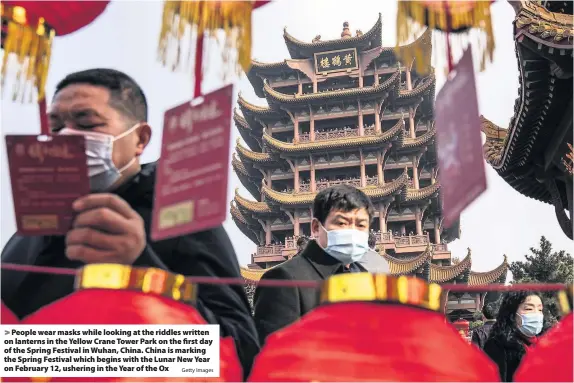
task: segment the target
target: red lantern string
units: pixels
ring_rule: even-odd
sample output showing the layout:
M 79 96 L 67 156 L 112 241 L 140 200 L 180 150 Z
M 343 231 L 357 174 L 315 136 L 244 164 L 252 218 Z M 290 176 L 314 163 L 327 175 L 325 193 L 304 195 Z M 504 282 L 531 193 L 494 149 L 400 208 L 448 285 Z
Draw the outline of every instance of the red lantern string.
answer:
M 201 97 L 201 85 L 203 77 L 203 60 L 204 40 L 205 34 L 203 33 L 197 37 L 196 51 L 195 54 L 195 61 L 194 84 L 194 89 L 193 98 Z
M 444 4 L 446 19 L 446 30 L 445 34 L 446 42 L 447 53 L 448 71 L 449 74 L 452 71 L 454 66 L 452 56 L 452 49 L 451 47 L 449 34 L 451 29 L 451 17 L 449 5 L 448 1 L 445 1 Z
M 441 288 L 450 292 L 474 292 L 529 291 L 559 291 L 565 289 L 568 285 L 556 283 L 547 284 L 541 283 L 525 283 L 506 286 L 499 284 L 480 285 L 446 284 L 442 284 Z M 61 275 L 68 275 L 72 276 L 77 274 L 77 269 L 30 265 L 26 265 L 7 263 L 2 263 L 1 268 L 5 270 L 24 272 L 43 273 Z M 321 288 L 322 281 L 298 280 L 261 280 L 256 283 L 261 286 L 270 287 L 286 287 Z M 194 276 L 187 278 L 192 282 L 198 284 L 221 285 L 241 285 L 245 284 L 245 278 L 217 277 L 210 277 Z

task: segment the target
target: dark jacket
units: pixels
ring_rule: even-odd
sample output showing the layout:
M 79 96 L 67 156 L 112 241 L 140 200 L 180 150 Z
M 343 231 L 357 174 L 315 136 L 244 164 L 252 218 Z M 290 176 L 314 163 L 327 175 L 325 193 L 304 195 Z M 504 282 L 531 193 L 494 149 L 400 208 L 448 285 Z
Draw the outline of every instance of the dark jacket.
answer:
M 144 251 L 136 261 L 134 266 L 153 266 L 188 276 L 241 277 L 238 262 L 228 235 L 222 226 L 212 229 L 188 235 L 155 242 L 150 239 L 150 230 L 154 191 L 156 163 L 143 165 L 141 172 L 116 192 L 141 215 L 145 222 L 148 243 Z M 259 342 L 247 298 L 243 287 L 238 285 L 201 285 L 198 292 L 198 309 L 210 323 L 221 325 L 221 336 L 232 336 L 235 340 L 237 350 L 247 375 L 254 357 L 259 350 Z M 17 272 L 2 270 L 1 291 L 2 300 L 21 318 L 28 315 L 41 307 L 65 296 L 73 292 L 73 277 L 57 275 Z M 1 256 L 2 262 L 63 267 L 80 267 L 80 263 L 69 261 L 65 256 L 65 237 L 22 237 L 14 235 L 5 246 Z
M 517 333 L 509 339 L 506 338 L 502 335 L 494 336 L 490 336 L 487 340 L 484 347 L 484 351 L 498 366 L 501 379 L 504 382 L 513 382 L 513 377 L 526 351 L 526 347 L 531 344 L 528 340 Z
M 268 335 L 294 322 L 313 309 L 319 304 L 319 294 L 317 290 L 312 288 L 286 287 L 266 287 L 258 286 L 255 291 L 254 302 L 254 315 L 260 341 L 263 342 Z M 335 274 L 343 271 L 343 265 L 325 252 L 315 241 L 311 240 L 301 254 L 269 270 L 262 276 L 261 280 L 310 280 L 319 281 L 324 280 Z M 356 264 L 361 272 L 366 270 L 361 266 Z
M 491 321 L 487 321 L 481 326 L 473 330 L 472 337 L 472 343 L 476 344 L 479 348 L 484 349 L 485 344 L 487 340 L 493 325 L 496 321 L 492 320 Z

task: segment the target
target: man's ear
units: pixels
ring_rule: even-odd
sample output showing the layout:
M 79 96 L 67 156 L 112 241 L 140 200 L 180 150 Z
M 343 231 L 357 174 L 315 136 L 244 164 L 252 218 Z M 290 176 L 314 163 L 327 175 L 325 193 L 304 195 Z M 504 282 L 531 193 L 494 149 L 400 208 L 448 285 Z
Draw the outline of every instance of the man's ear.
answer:
M 140 156 L 143 152 L 145 148 L 149 143 L 151 139 L 152 134 L 151 127 L 146 123 L 142 123 L 142 125 L 136 130 L 138 139 L 137 143 L 136 152 L 136 156 Z
M 313 219 L 311 222 L 311 232 L 314 233 L 318 233 L 319 231 L 319 227 L 320 223 L 319 223 L 318 219 L 314 218 Z

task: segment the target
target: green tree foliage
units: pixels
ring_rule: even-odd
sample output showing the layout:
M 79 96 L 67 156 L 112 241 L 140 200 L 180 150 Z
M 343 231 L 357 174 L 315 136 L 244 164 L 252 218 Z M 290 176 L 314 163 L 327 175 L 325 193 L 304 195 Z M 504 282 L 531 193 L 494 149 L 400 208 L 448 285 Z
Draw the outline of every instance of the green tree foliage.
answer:
M 513 276 L 513 284 L 522 283 L 572 283 L 574 280 L 574 260 L 572 256 L 564 250 L 558 251 L 553 251 L 551 244 L 543 235 L 540 240 L 539 248 L 530 248 L 531 255 L 525 255 L 525 261 L 513 262 L 508 266 Z M 545 315 L 549 325 L 555 323 L 560 314 L 560 312 L 555 293 L 542 293 Z

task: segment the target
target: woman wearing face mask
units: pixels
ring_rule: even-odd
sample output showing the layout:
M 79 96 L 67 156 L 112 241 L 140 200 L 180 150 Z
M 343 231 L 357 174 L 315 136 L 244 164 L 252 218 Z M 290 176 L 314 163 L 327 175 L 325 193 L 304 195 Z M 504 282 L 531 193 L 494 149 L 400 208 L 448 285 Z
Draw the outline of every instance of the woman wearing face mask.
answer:
M 502 382 L 512 382 L 514 374 L 527 350 L 537 342 L 537 336 L 542 332 L 544 316 L 542 300 L 538 294 L 531 292 L 510 292 L 504 295 L 496 322 L 493 326 L 488 339 L 485 344 L 484 351 L 498 366 Z

